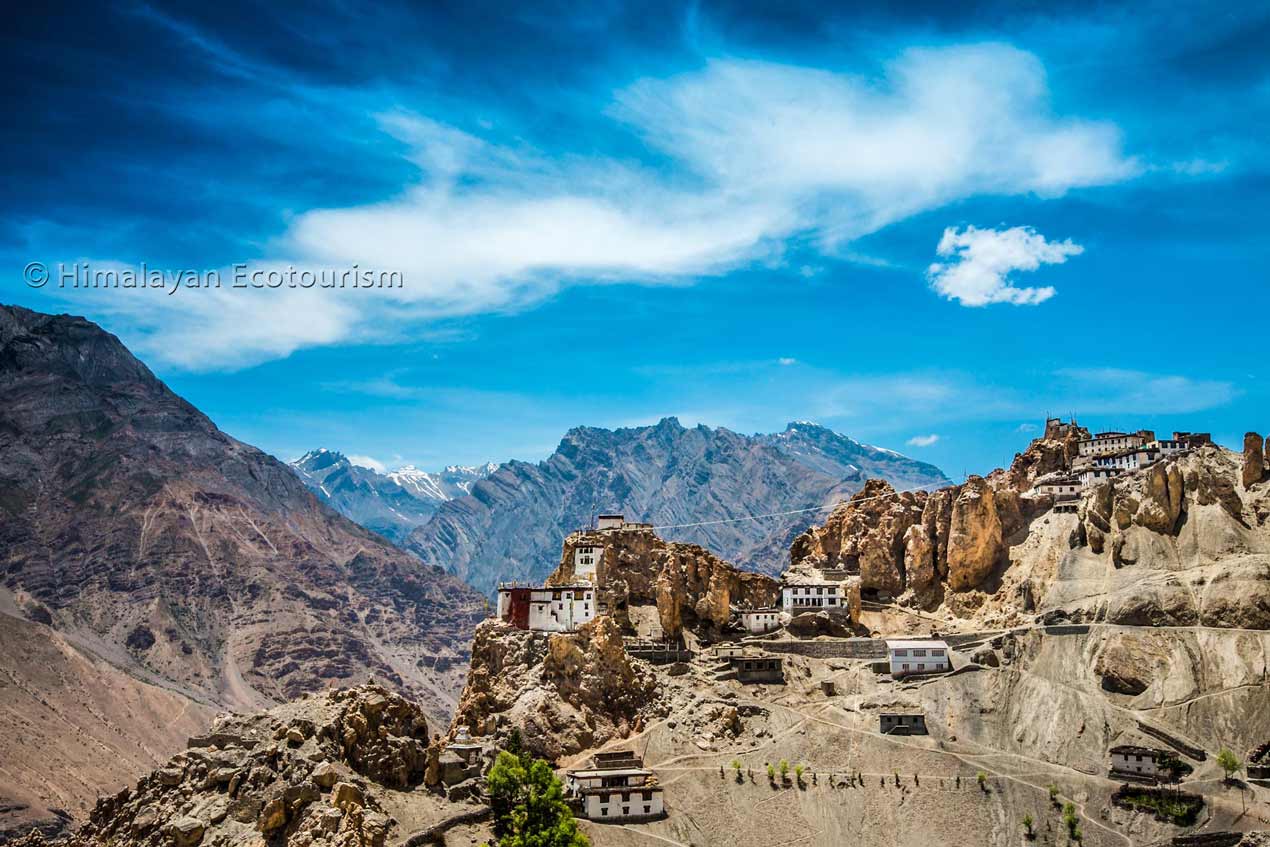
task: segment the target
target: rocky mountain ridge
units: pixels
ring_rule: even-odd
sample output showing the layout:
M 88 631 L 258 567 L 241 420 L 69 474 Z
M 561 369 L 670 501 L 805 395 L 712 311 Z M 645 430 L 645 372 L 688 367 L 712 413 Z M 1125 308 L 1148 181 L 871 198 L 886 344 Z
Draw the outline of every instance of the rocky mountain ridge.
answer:
M 540 581 L 550 573 L 565 535 L 590 524 L 596 512 L 623 512 L 634 519 L 671 527 L 662 531 L 674 540 L 702 544 L 748 569 L 773 574 L 783 568 L 788 541 L 804 524 L 797 516 L 755 521 L 736 518 L 827 506 L 862 486 L 867 472 L 893 478 L 902 487 L 945 485 L 947 479 L 937 468 L 891 452 L 861 444 L 811 423 L 793 423 L 780 434 L 749 436 L 703 426 L 685 428 L 673 417 L 652 426 L 610 430 L 582 426 L 568 432 L 553 455 L 541 463 L 509 462 L 473 486 L 470 495 L 444 503 L 429 522 L 413 531 L 404 545 L 428 563 L 446 568 L 487 593 L 503 580 Z
M 12 684 L 1 689 L 0 757 L 6 764 L 0 784 L 0 804 L 27 820 L 61 809 L 81 813 L 106 780 L 125 781 L 138 773 L 136 758 L 96 754 L 89 779 L 70 761 L 49 758 L 60 738 L 69 733 L 124 736 L 149 759 L 171 750 L 171 730 L 142 719 L 130 726 L 108 711 L 84 710 L 73 700 L 90 680 L 111 680 L 180 726 L 182 709 L 172 709 L 169 694 L 197 717 L 217 708 L 252 709 L 341 683 L 374 677 L 414 696 L 441 720 L 454 708 L 465 671 L 470 635 L 485 602 L 461 582 L 420 562 L 319 503 L 285 465 L 226 434 L 160 381 L 113 336 L 80 317 L 45 315 L 15 307 L 0 307 L 0 610 L 18 640 L 48 641 L 52 630 L 63 649 L 49 658 L 73 676 L 51 677 L 37 662 L 6 665 Z M 31 698 L 47 706 L 32 713 L 16 709 Z
M 489 475 L 497 466 L 492 463 L 481 466 L 450 466 L 434 474 L 408 465 L 386 474 L 354 463 L 341 453 L 323 448 L 309 452 L 288 464 L 316 496 L 349 519 L 395 542 L 400 542 L 416 527 L 426 523 L 444 502 L 468 494 L 473 483 Z

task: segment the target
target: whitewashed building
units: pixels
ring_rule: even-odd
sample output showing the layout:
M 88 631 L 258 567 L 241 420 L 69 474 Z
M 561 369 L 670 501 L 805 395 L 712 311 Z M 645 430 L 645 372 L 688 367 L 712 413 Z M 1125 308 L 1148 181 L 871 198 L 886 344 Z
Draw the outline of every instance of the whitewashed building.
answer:
M 782 610 L 792 613 L 813 610 L 843 608 L 842 584 L 836 583 L 816 583 L 799 585 L 786 585 L 782 587 Z
M 946 642 L 938 640 L 893 640 L 887 639 L 886 644 L 891 675 L 897 678 L 910 675 L 945 672 L 951 669 L 950 653 Z
M 1101 456 L 1094 460 L 1096 465 L 1103 468 L 1111 468 L 1122 471 L 1128 471 L 1146 467 L 1154 463 L 1160 459 L 1160 452 L 1144 447 L 1140 447 L 1116 454 Z
M 1087 487 L 1115 477 L 1119 475 L 1120 471 L 1114 468 L 1096 466 L 1088 468 L 1081 472 L 1080 476 L 1080 480 L 1082 487 Z
M 625 525 L 624 515 L 620 514 L 605 514 L 597 516 L 596 528 L 600 530 L 613 529 L 620 529 Z
M 567 586 L 554 586 L 539 588 L 511 586 L 500 586 L 498 594 L 497 617 L 521 629 L 550 632 L 572 632 L 596 617 L 596 587 L 590 584 L 576 584 Z
M 1115 431 L 1098 433 L 1091 439 L 1083 440 L 1078 443 L 1078 452 L 1080 456 L 1104 456 L 1143 446 L 1148 442 L 1155 440 L 1153 431 L 1142 430 L 1134 433 L 1127 433 Z
M 654 819 L 665 815 L 663 789 L 656 781 L 652 771 L 643 767 L 643 761 L 632 752 L 595 754 L 591 767 L 566 771 L 565 787 L 568 792 L 581 800 L 582 816 L 593 821 L 625 822 Z
M 1079 478 L 1071 477 L 1054 477 L 1037 483 L 1034 490 L 1039 494 L 1059 498 L 1074 497 L 1080 494 L 1083 486 Z
M 593 583 L 597 581 L 597 570 L 605 550 L 602 546 L 588 545 L 580 545 L 574 549 L 574 574 L 576 579 L 589 581 Z
M 1156 777 L 1160 771 L 1159 763 L 1162 756 L 1162 751 L 1156 749 L 1129 745 L 1121 745 L 1110 749 L 1111 773 L 1125 773 L 1150 777 Z
M 751 633 L 758 634 L 766 633 L 779 628 L 780 624 L 779 620 L 780 610 L 773 608 L 765 608 L 761 609 L 742 609 L 739 614 L 742 626 Z

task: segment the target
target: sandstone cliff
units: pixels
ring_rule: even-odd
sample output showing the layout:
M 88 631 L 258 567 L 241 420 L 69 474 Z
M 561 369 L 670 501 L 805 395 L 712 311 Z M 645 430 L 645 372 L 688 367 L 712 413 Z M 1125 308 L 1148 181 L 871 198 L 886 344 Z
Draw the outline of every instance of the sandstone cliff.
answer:
M 656 607 L 661 636 L 676 638 L 685 627 L 726 625 L 733 607 L 758 608 L 775 605 L 779 599 L 779 584 L 770 577 L 742 571 L 698 545 L 664 541 L 651 528 L 576 532 L 565 538 L 560 564 L 546 581 L 552 585 L 568 584 L 574 580 L 574 551 L 580 546 L 602 547 L 603 553 L 597 571 L 601 599 L 614 619 L 626 631 L 635 631 L 630 611 L 634 607 Z
M 659 687 L 651 666 L 626 655 L 620 630 L 612 619 L 602 615 L 576 632 L 549 634 L 517 629 L 498 620 L 486 620 L 477 629 L 473 643 L 471 670 L 453 725 L 467 724 L 475 735 L 503 737 L 515 726 L 526 748 L 551 761 L 636 733 L 658 711 Z

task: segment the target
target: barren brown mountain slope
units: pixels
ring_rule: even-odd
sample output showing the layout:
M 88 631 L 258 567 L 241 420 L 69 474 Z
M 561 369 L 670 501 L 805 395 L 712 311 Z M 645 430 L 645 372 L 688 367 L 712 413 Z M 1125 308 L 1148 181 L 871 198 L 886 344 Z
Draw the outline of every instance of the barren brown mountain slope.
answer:
M 409 694 L 439 718 L 453 709 L 465 670 L 470 633 L 485 603 L 460 581 L 420 563 L 317 502 L 284 464 L 230 437 L 164 385 L 114 337 L 86 320 L 0 306 L 0 611 L 44 626 L 4 630 L 16 638 L 52 639 L 75 670 L 67 683 L 29 668 L 18 675 L 54 712 L 77 713 L 91 702 L 74 681 L 99 672 L 125 688 L 149 682 L 192 704 L 194 715 L 216 707 L 249 709 L 327 687 L 373 677 Z M 98 790 L 112 790 L 138 774 L 146 763 L 131 754 L 86 770 L 54 754 L 63 740 L 49 727 L 46 747 L 21 730 L 22 715 L 10 710 L 0 716 L 0 762 L 22 758 L 28 766 L 0 770 L 0 801 L 63 806 L 80 813 Z M 129 745 L 171 754 L 176 728 L 147 729 L 145 720 L 125 727 Z M 47 771 L 37 778 L 28 765 L 44 755 Z

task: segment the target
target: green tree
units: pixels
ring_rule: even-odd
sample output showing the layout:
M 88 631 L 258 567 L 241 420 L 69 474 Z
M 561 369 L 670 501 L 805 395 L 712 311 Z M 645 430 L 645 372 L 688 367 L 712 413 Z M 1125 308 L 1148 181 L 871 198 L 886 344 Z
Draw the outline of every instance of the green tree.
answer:
M 517 755 L 504 750 L 500 752 L 486 780 L 494 816 L 494 828 L 498 847 L 590 847 L 590 841 L 577 829 L 577 824 L 563 796 L 563 787 L 548 764 L 527 754 Z
M 1055 784 L 1051 783 L 1048 787 L 1049 797 L 1052 804 L 1058 805 L 1059 788 Z
M 986 787 L 988 776 L 985 771 L 979 770 L 976 776 L 978 784 L 981 790 L 986 791 Z
M 769 781 L 774 785 L 775 783 L 776 771 L 774 767 L 769 763 L 766 768 Z
M 1031 814 L 1029 813 L 1024 815 L 1022 822 L 1025 832 L 1025 836 L 1030 840 L 1035 837 L 1034 828 L 1034 820 Z
M 803 775 L 805 771 L 804 765 L 800 763 L 794 766 L 796 781 L 800 787 L 803 785 Z
M 1077 841 L 1081 841 L 1081 835 L 1079 827 L 1079 818 L 1077 814 L 1075 805 L 1069 801 L 1063 807 L 1062 819 L 1067 828 L 1071 840 Z
M 1217 764 L 1222 768 L 1225 773 L 1225 778 L 1228 783 L 1231 778 L 1231 776 L 1242 768 L 1243 764 L 1233 752 L 1227 748 L 1223 747 L 1217 755 L 1216 760 Z
M 734 770 L 737 783 L 742 783 L 744 780 L 742 774 L 742 763 L 737 759 L 733 759 L 730 765 Z
M 779 763 L 779 769 L 782 782 L 787 782 L 790 766 L 787 760 L 782 759 Z

